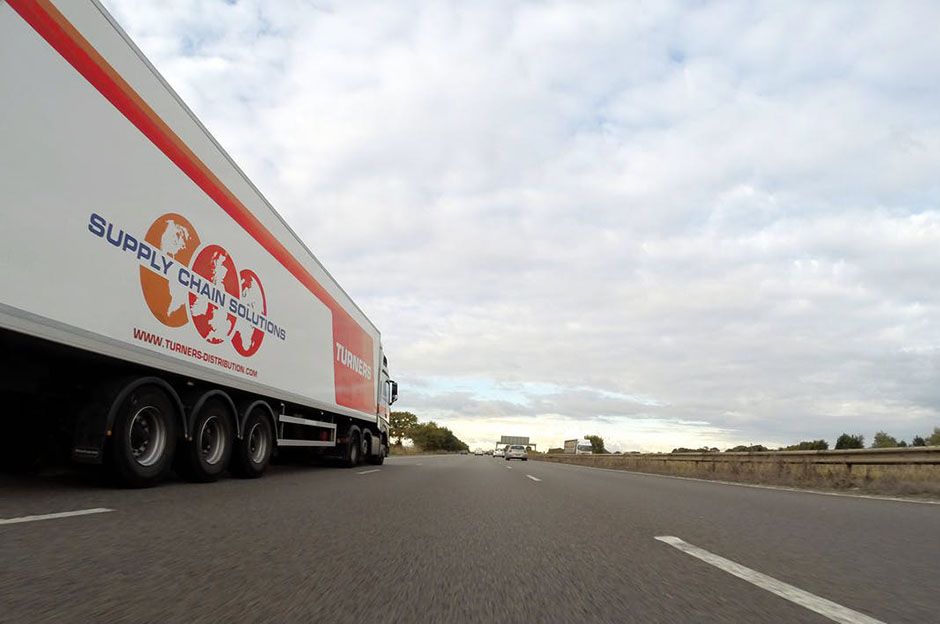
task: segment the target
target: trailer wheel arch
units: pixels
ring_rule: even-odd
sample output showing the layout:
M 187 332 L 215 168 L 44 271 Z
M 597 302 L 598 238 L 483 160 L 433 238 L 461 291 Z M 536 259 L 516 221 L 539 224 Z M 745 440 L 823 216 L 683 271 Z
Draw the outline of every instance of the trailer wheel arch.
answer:
M 185 427 L 184 436 L 186 440 L 191 440 L 193 433 L 191 429 L 192 425 L 195 421 L 195 417 L 203 406 L 211 399 L 221 399 L 228 409 L 234 428 L 235 437 L 242 438 L 242 433 L 241 426 L 243 419 L 239 418 L 239 414 L 234 402 L 228 394 L 222 390 L 217 388 L 200 393 L 189 413 Z
M 244 424 L 251 412 L 257 408 L 259 408 L 266 412 L 276 439 L 277 425 L 277 418 L 273 409 L 268 402 L 262 399 L 257 399 L 252 401 L 245 401 L 240 404 L 241 409 L 237 412 L 236 435 L 240 440 L 244 435 Z
M 189 431 L 189 419 L 180 396 L 170 384 L 161 378 L 153 376 L 134 378 L 128 382 L 121 382 L 124 386 L 118 385 L 121 389 L 111 401 L 106 420 L 106 432 L 110 433 L 119 409 L 127 397 L 135 390 L 144 385 L 150 384 L 160 387 L 170 398 L 177 409 L 180 421 L 181 430 L 185 432 Z

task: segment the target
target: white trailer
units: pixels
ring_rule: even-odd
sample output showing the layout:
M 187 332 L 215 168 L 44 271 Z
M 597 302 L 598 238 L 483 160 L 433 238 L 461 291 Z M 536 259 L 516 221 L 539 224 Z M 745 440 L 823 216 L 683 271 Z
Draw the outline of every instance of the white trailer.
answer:
M 593 447 L 589 440 L 585 439 L 573 439 L 564 441 L 564 454 L 589 454 L 593 453 Z
M 185 477 L 209 482 L 228 469 L 241 476 L 260 476 L 276 449 L 309 446 L 309 451 L 335 455 L 351 466 L 364 459 L 381 464 L 388 450 L 388 408 L 397 395 L 397 384 L 390 380 L 379 332 L 236 165 L 96 0 L 0 0 L 0 355 L 5 451 L 7 457 L 33 445 L 43 430 L 65 434 L 72 460 L 107 464 L 125 484 L 141 486 L 156 483 L 173 464 Z

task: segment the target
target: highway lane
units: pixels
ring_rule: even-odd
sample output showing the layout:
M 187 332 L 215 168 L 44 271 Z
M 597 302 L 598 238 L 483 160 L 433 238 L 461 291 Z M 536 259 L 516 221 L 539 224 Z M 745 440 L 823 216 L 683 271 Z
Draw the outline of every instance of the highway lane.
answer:
M 936 582 L 940 568 L 940 506 L 827 497 L 602 471 L 538 462 L 513 462 L 473 456 L 391 458 L 384 466 L 349 469 L 279 465 L 259 481 L 228 480 L 205 485 L 171 482 L 151 490 L 126 491 L 105 488 L 74 473 L 29 479 L 0 476 L 0 519 L 86 509 L 110 509 L 114 511 L 0 526 L 0 622 L 263 622 L 386 620 L 396 622 L 832 622 L 825 617 L 654 539 L 669 535 L 883 622 L 930 622 L 940 611 Z

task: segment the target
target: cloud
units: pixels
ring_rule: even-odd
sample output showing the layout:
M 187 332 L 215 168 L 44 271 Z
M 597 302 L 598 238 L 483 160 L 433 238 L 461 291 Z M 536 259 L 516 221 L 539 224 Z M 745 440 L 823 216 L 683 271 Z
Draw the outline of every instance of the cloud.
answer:
M 521 428 L 551 446 L 564 431 L 604 430 L 609 438 L 667 450 L 684 440 L 780 443 L 882 429 L 907 438 L 940 423 L 938 295 L 932 286 L 940 260 L 940 186 L 935 182 L 940 142 L 940 41 L 933 34 L 940 7 L 919 3 L 904 11 L 877 3 L 748 5 L 701 3 L 507 2 L 449 3 L 176 2 L 169 8 L 138 0 L 107 0 L 107 6 L 164 75 L 380 328 L 407 408 L 484 439 Z

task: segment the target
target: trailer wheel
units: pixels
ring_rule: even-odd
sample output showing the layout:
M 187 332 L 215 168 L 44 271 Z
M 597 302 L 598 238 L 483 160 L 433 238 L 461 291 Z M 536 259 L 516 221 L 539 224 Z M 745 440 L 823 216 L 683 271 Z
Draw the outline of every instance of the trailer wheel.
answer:
M 108 446 L 108 459 L 113 475 L 124 485 L 131 487 L 147 487 L 155 485 L 164 477 L 171 464 L 177 437 L 177 424 L 179 415 L 175 406 L 165 392 L 152 385 L 143 385 L 133 390 L 122 402 L 115 415 L 110 442 Z
M 232 453 L 233 441 L 231 418 L 228 408 L 220 401 L 211 398 L 199 410 L 192 425 L 192 440 L 183 443 L 178 452 L 178 470 L 183 477 L 193 482 L 211 482 L 217 480 L 227 468 Z
M 362 445 L 360 432 L 358 427 L 352 426 L 348 433 L 348 440 L 346 452 L 343 464 L 344 467 L 351 468 L 358 466 L 361 462 L 362 450 Z
M 379 455 L 375 456 L 369 456 L 367 461 L 371 464 L 376 465 L 383 465 L 386 456 L 388 451 L 387 446 L 383 440 L 380 446 L 380 450 Z
M 256 408 L 250 412 L 245 421 L 243 439 L 235 440 L 230 468 L 234 475 L 244 478 L 256 478 L 261 476 L 265 470 L 270 460 L 274 444 L 271 423 L 264 411 Z

